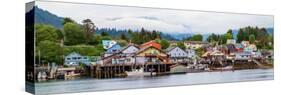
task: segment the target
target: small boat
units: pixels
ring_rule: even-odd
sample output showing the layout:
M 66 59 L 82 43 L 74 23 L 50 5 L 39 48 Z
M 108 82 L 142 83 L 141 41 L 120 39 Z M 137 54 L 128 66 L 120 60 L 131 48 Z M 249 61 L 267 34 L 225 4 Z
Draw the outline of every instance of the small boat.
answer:
M 221 70 L 226 71 L 233 70 L 233 66 L 226 66 L 227 67 L 214 68 L 217 70 Z
M 130 76 L 128 77 L 133 76 L 150 76 L 151 75 L 150 72 L 144 72 L 143 68 L 139 69 L 135 69 L 131 71 L 127 72 L 129 71 L 126 71 L 127 76 Z M 153 76 L 153 73 L 152 74 Z
M 47 74 L 48 73 L 44 72 L 42 74 L 42 79 L 47 79 Z

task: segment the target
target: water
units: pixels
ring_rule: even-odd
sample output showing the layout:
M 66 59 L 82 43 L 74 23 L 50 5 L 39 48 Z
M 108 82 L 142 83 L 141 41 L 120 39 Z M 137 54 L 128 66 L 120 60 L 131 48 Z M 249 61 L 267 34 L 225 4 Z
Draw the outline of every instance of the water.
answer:
M 56 81 L 48 82 L 36 83 L 35 88 L 36 86 L 36 91 L 35 89 L 36 94 L 44 94 L 63 93 L 72 92 L 93 91 L 107 90 L 122 89 L 136 88 L 153 87 L 167 86 L 184 85 L 201 84 L 218 83 L 231 82 L 244 81 L 265 80 L 270 80 L 274 79 L 274 70 L 272 69 L 255 69 L 251 70 L 239 70 L 232 72 L 233 71 L 215 72 L 210 72 L 194 73 L 180 74 L 163 76 L 151 77 L 129 77 L 125 78 L 105 79 L 82 79 L 66 81 Z

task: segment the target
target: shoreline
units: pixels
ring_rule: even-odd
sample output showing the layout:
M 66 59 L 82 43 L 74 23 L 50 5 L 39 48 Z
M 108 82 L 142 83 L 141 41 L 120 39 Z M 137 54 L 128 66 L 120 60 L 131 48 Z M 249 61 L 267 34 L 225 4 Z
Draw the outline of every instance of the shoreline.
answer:
M 193 73 L 200 73 L 215 72 L 226 72 L 230 71 L 233 72 L 238 71 L 249 70 L 253 70 L 264 69 L 262 70 L 273 69 L 274 71 L 274 68 L 246 68 L 248 69 L 244 69 L 228 70 L 199 70 L 195 71 L 181 72 L 176 73 L 166 72 L 156 73 L 155 75 L 149 76 L 142 76 L 145 77 L 157 77 L 161 76 L 174 75 L 184 74 Z M 66 81 L 81 80 L 92 80 L 96 79 L 99 80 L 112 79 L 123 78 L 127 78 L 128 76 L 123 77 L 107 78 L 94 78 L 87 76 L 78 76 L 76 77 L 72 78 L 74 79 L 50 79 L 38 81 L 38 80 L 33 83 L 47 83 L 45 82 L 49 83 L 61 81 Z

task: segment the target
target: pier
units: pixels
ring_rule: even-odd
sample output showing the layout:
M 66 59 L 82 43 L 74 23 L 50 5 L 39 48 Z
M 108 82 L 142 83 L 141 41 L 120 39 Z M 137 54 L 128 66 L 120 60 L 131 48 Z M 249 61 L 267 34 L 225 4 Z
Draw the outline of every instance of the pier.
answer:
M 143 68 L 144 72 L 156 73 L 156 75 L 160 75 L 170 71 L 170 66 L 177 64 L 175 63 L 148 63 L 144 64 L 116 64 L 98 65 L 92 65 L 90 68 L 90 73 L 91 77 L 96 78 L 110 78 L 125 77 L 127 76 L 126 72 L 129 72 L 134 70 L 137 69 Z

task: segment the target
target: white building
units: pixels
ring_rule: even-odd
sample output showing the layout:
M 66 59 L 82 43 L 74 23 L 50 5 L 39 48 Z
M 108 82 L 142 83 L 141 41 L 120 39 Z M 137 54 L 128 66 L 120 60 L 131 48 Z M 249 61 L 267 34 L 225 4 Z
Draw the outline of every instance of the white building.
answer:
M 182 62 L 186 61 L 190 58 L 191 58 L 195 55 L 194 50 L 192 50 L 188 49 L 187 51 L 180 49 L 182 48 L 176 47 L 171 47 L 167 49 L 166 50 L 167 54 L 169 55 L 171 63 L 172 62 Z

